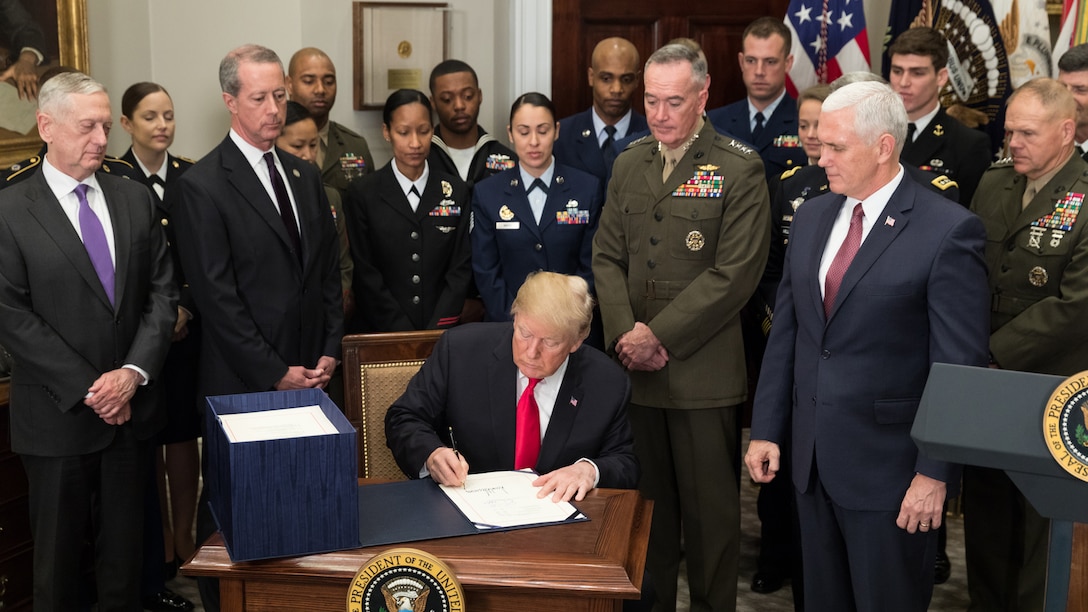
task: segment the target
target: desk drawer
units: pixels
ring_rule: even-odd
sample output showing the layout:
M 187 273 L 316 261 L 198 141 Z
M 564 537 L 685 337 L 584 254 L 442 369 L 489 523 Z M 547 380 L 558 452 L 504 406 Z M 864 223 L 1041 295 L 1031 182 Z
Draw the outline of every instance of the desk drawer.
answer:
M 0 490 L 0 504 L 4 504 L 16 498 L 27 496 L 28 490 L 28 485 L 24 468 L 21 459 L 14 454 L 0 458 L 0 483 L 4 483 Z
M 33 549 L 28 547 L 10 556 L 0 558 L 0 610 L 13 611 L 29 610 L 32 596 L 32 579 Z

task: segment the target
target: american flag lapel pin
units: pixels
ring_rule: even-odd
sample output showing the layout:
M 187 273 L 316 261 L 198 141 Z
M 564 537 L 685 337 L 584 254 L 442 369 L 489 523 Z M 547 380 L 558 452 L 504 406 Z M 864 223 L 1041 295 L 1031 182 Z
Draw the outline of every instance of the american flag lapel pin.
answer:
M 570 405 L 573 407 L 577 407 L 578 403 L 578 399 L 574 397 L 570 397 Z
M 885 225 L 890 227 L 894 227 L 895 221 L 895 219 L 890 216 L 887 216 L 884 223 Z

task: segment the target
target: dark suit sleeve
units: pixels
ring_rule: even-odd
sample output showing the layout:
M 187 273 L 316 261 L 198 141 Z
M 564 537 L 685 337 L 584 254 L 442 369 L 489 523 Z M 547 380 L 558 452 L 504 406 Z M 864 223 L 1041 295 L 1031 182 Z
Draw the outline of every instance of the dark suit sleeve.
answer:
M 446 444 L 436 432 L 442 426 L 447 400 L 450 357 L 449 336 L 444 334 L 436 344 L 435 349 L 416 375 L 411 379 L 405 392 L 389 407 L 385 420 L 385 428 L 387 444 L 401 470 L 410 478 L 417 479 L 427 459 L 434 450 Z
M 489 213 L 489 208 L 482 203 L 485 198 L 497 196 L 492 188 L 492 178 L 480 182 L 473 191 L 472 202 L 473 226 L 471 232 L 471 247 L 472 251 L 471 264 L 474 275 L 475 283 L 490 319 L 498 321 L 508 318 L 509 306 L 507 298 L 508 292 L 503 275 L 495 228 L 496 219 Z
M 929 315 L 930 361 L 984 367 L 988 361 L 989 323 L 989 292 L 985 256 L 985 232 L 981 219 L 972 215 L 962 219 L 951 228 L 941 246 L 930 273 L 927 288 L 927 303 Z M 958 467 L 930 459 L 919 452 L 915 471 L 950 484 L 958 480 Z
M 793 249 L 787 246 L 784 255 L 781 280 L 778 284 L 774 306 L 774 318 L 760 370 L 760 383 L 757 387 L 753 405 L 751 440 L 767 440 L 782 446 L 788 438 L 793 402 L 795 343 L 798 327 L 794 303 L 790 260 Z M 809 222 L 817 221 L 814 216 Z
M 471 259 L 471 246 L 469 234 L 469 219 L 462 218 L 457 225 L 453 250 L 445 272 L 444 287 L 436 303 L 434 312 L 431 319 L 427 324 L 428 329 L 438 329 L 440 320 L 460 317 L 473 275 Z M 470 210 L 470 203 L 467 189 L 461 188 L 457 204 L 463 211 Z
M 149 285 L 141 316 L 141 321 L 123 363 L 138 366 L 154 378 L 159 373 L 169 348 L 177 313 L 178 290 L 174 278 L 174 269 L 164 231 L 153 213 L 155 205 L 150 191 L 143 189 L 139 193 L 143 201 L 135 203 L 134 210 L 129 211 L 133 218 L 143 223 L 144 227 L 134 227 L 133 231 L 146 232 L 151 260 Z
M 289 366 L 263 336 L 238 288 L 232 265 L 232 246 L 227 220 L 216 205 L 217 199 L 203 183 L 184 179 L 167 192 L 167 207 L 176 222 L 175 228 L 186 276 L 198 299 L 206 337 L 218 340 L 215 345 L 250 389 L 271 389 L 287 372 Z
M 633 436 L 626 409 L 630 399 L 631 389 L 629 379 L 624 375 L 622 394 L 615 393 L 616 403 L 610 407 L 612 416 L 606 432 L 603 434 L 601 451 L 597 457 L 589 457 L 597 466 L 600 472 L 599 487 L 610 488 L 637 488 L 640 474 L 639 465 L 633 449 Z

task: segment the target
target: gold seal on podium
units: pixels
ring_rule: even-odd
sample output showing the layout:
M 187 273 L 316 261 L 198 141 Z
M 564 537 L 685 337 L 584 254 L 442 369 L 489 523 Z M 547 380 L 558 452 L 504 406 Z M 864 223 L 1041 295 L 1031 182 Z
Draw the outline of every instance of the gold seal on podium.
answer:
M 1088 370 L 1067 378 L 1055 391 L 1047 403 L 1044 413 L 1043 424 L 1043 433 L 1048 449 L 1056 461 L 1066 472 L 1083 481 L 1088 482 Z
M 409 548 L 395 548 L 380 552 L 362 565 L 350 585 L 347 597 L 347 612 L 378 612 L 382 610 L 389 612 L 463 612 L 465 608 L 462 589 L 455 575 L 442 561 L 421 550 Z

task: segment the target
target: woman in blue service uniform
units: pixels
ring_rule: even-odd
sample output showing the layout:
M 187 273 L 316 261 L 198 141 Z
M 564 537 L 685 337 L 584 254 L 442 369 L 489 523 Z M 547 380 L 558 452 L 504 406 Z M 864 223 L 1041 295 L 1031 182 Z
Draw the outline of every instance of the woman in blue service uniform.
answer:
M 383 108 L 383 137 L 392 145 L 393 159 L 378 171 L 351 182 L 345 207 L 354 271 L 353 289 L 356 297 L 356 314 L 348 326 L 349 332 L 383 332 L 449 328 L 459 322 L 471 278 L 468 191 L 459 177 L 428 166 L 427 160 L 432 136 L 431 108 L 428 98 L 418 90 L 400 89 L 389 96 Z
M 541 93 L 522 94 L 512 105 L 507 133 L 519 160 L 514 167 L 477 183 L 473 189 L 472 267 L 477 287 L 484 302 L 488 320 L 503 321 L 510 319 L 509 309 L 528 273 L 540 270 L 582 276 L 594 288 L 591 267 L 592 239 L 598 225 L 601 209 L 601 187 L 596 177 L 571 167 L 554 163 L 552 151 L 560 129 L 552 102 Z

